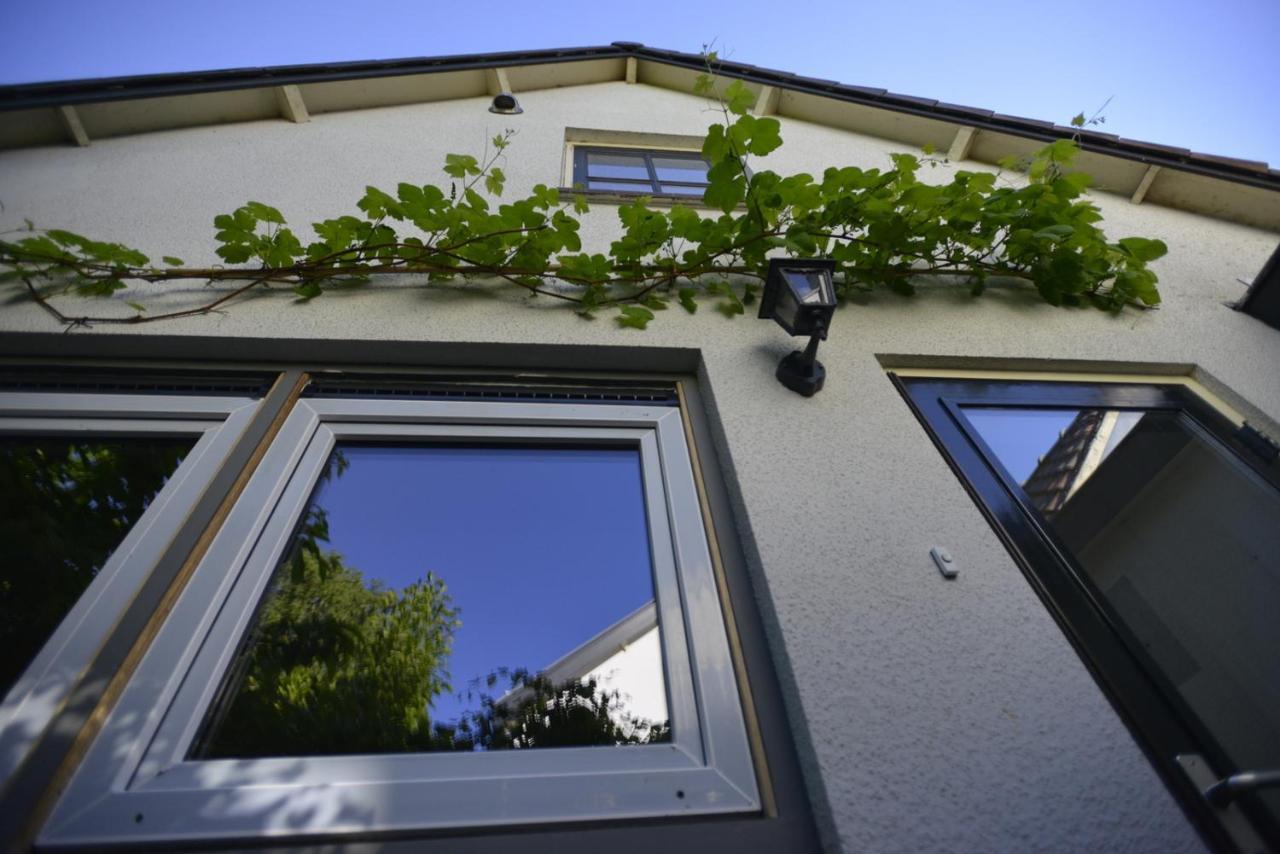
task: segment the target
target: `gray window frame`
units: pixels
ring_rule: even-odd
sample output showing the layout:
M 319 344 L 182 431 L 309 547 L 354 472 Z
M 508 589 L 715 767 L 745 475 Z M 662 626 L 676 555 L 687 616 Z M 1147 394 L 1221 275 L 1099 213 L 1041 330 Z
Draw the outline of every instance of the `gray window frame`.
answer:
M 695 182 L 660 179 L 653 163 L 653 156 L 700 161 L 709 168 L 709 164 L 700 152 L 690 151 L 606 146 L 575 145 L 573 149 L 573 185 L 587 191 L 609 193 L 634 193 L 638 195 L 659 195 L 701 201 L 701 194 L 668 193 L 661 188 L 665 185 L 706 189 L 708 181 Z M 593 188 L 588 173 L 588 162 L 590 154 L 614 154 L 637 155 L 643 158 L 648 174 L 648 181 L 624 178 L 602 178 L 594 179 L 614 184 L 622 183 L 635 186 L 635 190 L 620 190 L 615 187 Z
M 758 813 L 763 806 L 680 409 L 630 405 L 312 398 L 298 401 L 80 765 L 40 836 L 41 846 L 249 840 L 512 826 L 556 822 Z M 415 437 L 442 440 L 588 441 L 638 447 L 641 454 L 674 733 L 674 743 L 613 749 L 579 748 L 485 754 L 188 761 L 183 757 L 319 474 L 334 442 L 340 439 L 404 440 Z M 301 790 L 306 788 L 305 809 L 249 815 L 250 810 Z M 506 807 L 499 815 L 483 794 L 501 786 Z M 240 818 L 228 818 L 226 804 L 240 798 Z M 216 819 L 202 807 L 221 801 Z M 369 809 L 358 822 L 340 816 Z
M 154 435 L 195 437 L 194 446 L 127 534 L 0 703 L 0 788 L 6 784 L 45 732 L 108 637 L 168 549 L 177 530 L 184 523 L 250 422 L 259 400 L 238 396 L 36 392 L 0 392 L 0 436 L 81 435 L 131 437 Z

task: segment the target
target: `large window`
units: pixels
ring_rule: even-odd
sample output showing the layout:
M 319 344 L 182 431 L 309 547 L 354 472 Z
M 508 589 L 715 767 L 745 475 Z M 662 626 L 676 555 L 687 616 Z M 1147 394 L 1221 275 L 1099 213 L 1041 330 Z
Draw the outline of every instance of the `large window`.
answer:
M 573 184 L 587 190 L 652 195 L 671 195 L 701 198 L 708 184 L 707 174 L 708 164 L 699 152 L 577 146 L 574 150 Z
M 1239 846 L 1250 847 L 1258 835 L 1280 845 L 1280 789 L 1251 786 L 1247 773 L 1280 771 L 1280 463 L 1262 440 L 1253 439 L 1182 386 L 905 379 L 900 380 L 909 399 L 1062 624 L 1076 642 L 1175 790 L 1182 792 L 1192 814 Z M 1202 794 L 1216 782 L 1228 779 L 1211 799 Z
M 389 394 L 318 393 L 296 401 L 43 828 L 39 843 L 48 846 L 308 838 L 619 819 L 760 813 L 764 804 L 681 412 L 659 401 L 568 402 L 453 400 Z
M 252 397 L 229 394 L 106 393 L 0 390 L 0 617 L 0 784 L 13 773 L 45 730 L 115 624 L 145 582 L 248 421 L 256 404 Z

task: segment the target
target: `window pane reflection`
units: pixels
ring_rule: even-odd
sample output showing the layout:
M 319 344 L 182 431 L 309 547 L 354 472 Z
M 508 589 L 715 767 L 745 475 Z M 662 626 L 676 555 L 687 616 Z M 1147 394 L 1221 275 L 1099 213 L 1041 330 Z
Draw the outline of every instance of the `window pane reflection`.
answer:
M 1038 509 L 1145 652 L 1209 729 L 1240 769 L 1280 768 L 1280 552 L 1280 492 L 1174 411 L 1048 410 L 966 407 L 965 416 Z M 1261 797 L 1280 814 L 1280 795 L 1272 791 Z
M 0 437 L 0 572 L 0 697 L 9 691 L 193 446 L 195 438 Z
M 587 185 L 587 189 L 599 190 L 612 190 L 624 192 L 643 193 L 648 193 L 652 192 L 652 186 L 649 182 L 639 183 L 620 181 L 611 181 L 594 179 L 590 179 Z
M 692 182 L 701 182 L 705 183 L 708 166 L 706 162 L 699 157 L 684 157 L 653 155 L 652 160 L 657 177 L 661 181 Z
M 663 184 L 661 187 L 661 192 L 669 194 L 695 196 L 700 197 L 704 195 L 706 188 L 705 186 L 694 186 Z
M 194 752 L 205 758 L 493 749 L 663 742 L 670 738 L 638 451 L 633 449 L 367 445 L 339 444 L 312 499 L 293 548 L 277 570 L 251 633 Z
M 650 177 L 643 155 L 635 154 L 620 154 L 589 152 L 587 156 L 588 162 L 587 172 L 589 177 L 635 179 L 649 181 Z

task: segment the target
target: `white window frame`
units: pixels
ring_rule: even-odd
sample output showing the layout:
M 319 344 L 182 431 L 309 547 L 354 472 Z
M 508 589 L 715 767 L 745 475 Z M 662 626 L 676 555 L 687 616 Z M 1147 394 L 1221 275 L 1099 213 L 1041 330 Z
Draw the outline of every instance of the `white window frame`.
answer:
M 326 836 L 608 819 L 759 812 L 761 803 L 714 572 L 679 409 L 634 405 L 321 398 L 297 402 L 86 755 L 39 837 L 41 847 Z M 452 753 L 192 760 L 185 758 L 313 491 L 337 441 L 567 442 L 637 448 L 640 454 L 673 740 L 666 744 Z
M 258 400 L 238 396 L 39 392 L 0 392 L 0 436 L 72 436 L 141 437 L 158 435 L 198 437 L 194 445 L 40 650 L 0 702 L 0 787 L 13 774 L 62 706 L 125 609 L 130 604 L 251 419 Z

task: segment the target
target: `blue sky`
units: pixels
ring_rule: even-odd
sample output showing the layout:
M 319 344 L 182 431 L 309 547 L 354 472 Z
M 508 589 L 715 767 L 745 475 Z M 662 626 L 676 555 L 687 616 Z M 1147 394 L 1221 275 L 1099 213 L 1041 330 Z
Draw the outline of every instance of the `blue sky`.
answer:
M 1280 163 L 1280 101 L 1280 3 L 1275 0 L 1217 0 L 1211 3 L 1144 0 L 1079 0 L 1070 3 L 993 0 L 975 4 L 921 0 L 914 2 L 678 2 L 655 0 L 636 5 L 582 0 L 548 3 L 495 1 L 475 4 L 382 0 L 376 3 L 285 0 L 48 0 L 22 3 L 9 0 L 0 5 L 0 83 L 211 69 L 588 45 L 627 40 L 693 52 L 709 41 L 732 60 L 1066 124 L 1078 111 L 1091 114 L 1110 98 L 1100 130 L 1204 152 Z
M 315 498 L 329 513 L 330 545 L 368 579 L 379 578 L 386 587 L 399 589 L 433 572 L 444 580 L 462 619 L 450 661 L 455 693 L 499 667 L 540 670 L 653 598 L 652 575 L 638 451 L 631 449 L 593 449 L 343 446 L 350 468 L 322 485 Z M 440 696 L 433 706 L 437 721 L 454 720 L 462 709 L 478 705 Z M 497 697 L 508 686 L 500 685 L 487 691 Z
M 996 455 L 1017 483 L 1024 483 L 1036 468 L 1039 458 L 1049 451 L 1062 433 L 1082 410 L 1024 409 L 965 407 L 965 416 Z

